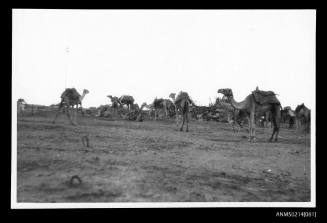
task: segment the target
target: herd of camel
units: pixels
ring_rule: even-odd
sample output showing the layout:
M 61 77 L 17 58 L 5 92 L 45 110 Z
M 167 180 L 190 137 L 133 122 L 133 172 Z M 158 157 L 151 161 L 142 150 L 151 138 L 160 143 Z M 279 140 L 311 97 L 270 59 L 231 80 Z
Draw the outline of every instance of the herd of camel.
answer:
M 223 94 L 225 102 L 228 104 L 233 112 L 233 119 L 236 123 L 242 117 L 248 119 L 248 129 L 249 135 L 248 139 L 251 143 L 256 140 L 256 120 L 260 119 L 260 117 L 266 117 L 272 124 L 273 130 L 268 142 L 277 141 L 280 127 L 280 124 L 283 113 L 287 113 L 294 117 L 297 128 L 310 123 L 310 110 L 303 104 L 297 106 L 294 112 L 289 107 L 283 110 L 281 104 L 277 98 L 275 93 L 271 91 L 263 91 L 258 89 L 258 87 L 248 95 L 243 101 L 239 102 L 235 101 L 232 90 L 227 88 L 218 89 L 217 93 Z M 183 131 L 184 124 L 186 121 L 186 132 L 188 132 L 190 106 L 197 107 L 187 92 L 182 91 L 176 96 L 175 92 L 168 96 L 173 100 L 167 99 L 156 99 L 149 105 L 143 103 L 139 108 L 137 104 L 134 104 L 134 98 L 128 95 L 124 95 L 118 98 L 114 96 L 108 95 L 112 103 L 111 108 L 117 108 L 126 104 L 128 111 L 141 111 L 145 107 L 155 110 L 155 120 L 159 108 L 164 110 L 166 115 L 171 108 L 174 110 L 176 119 L 176 125 L 179 130 Z M 76 121 L 77 109 L 82 107 L 82 102 L 85 96 L 90 92 L 84 88 L 82 95 L 79 94 L 75 88 L 67 88 L 61 95 L 61 100 L 53 122 L 55 123 L 60 112 L 64 110 L 72 125 L 76 125 Z M 23 106 L 25 102 L 23 99 L 19 99 L 17 103 L 19 109 L 19 106 Z M 179 128 L 180 117 L 182 117 L 182 123 Z M 143 113 L 139 112 L 139 117 Z

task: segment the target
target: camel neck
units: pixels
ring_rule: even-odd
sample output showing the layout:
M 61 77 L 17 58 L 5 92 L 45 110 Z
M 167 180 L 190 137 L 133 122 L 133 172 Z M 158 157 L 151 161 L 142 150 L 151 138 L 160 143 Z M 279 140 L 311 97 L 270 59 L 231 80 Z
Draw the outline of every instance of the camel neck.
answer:
M 86 94 L 84 92 L 81 97 L 80 95 L 80 102 L 82 102 Z
M 244 109 L 245 105 L 244 101 L 242 102 L 236 102 L 233 96 L 231 97 L 230 98 L 230 102 L 231 100 L 230 104 L 236 109 L 241 110 L 239 109 Z

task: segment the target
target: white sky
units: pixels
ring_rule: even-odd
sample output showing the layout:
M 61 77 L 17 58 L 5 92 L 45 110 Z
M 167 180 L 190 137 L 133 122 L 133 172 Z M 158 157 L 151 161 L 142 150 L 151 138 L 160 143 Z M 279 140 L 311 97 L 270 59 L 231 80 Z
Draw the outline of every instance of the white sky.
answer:
M 144 102 L 151 103 L 155 97 L 167 98 L 171 92 L 187 91 L 197 104 L 208 105 L 209 98 L 222 97 L 216 92 L 220 88 L 232 88 L 236 100 L 241 101 L 257 86 L 263 90 L 273 90 L 278 95 L 283 107 L 289 105 L 294 109 L 297 104 L 304 103 L 310 108 L 314 107 L 315 93 L 315 42 L 316 14 L 315 10 L 44 10 L 14 9 L 13 15 L 13 101 L 23 97 L 27 103 L 48 105 L 60 102 L 60 96 L 65 87 L 75 87 L 81 94 L 84 87 L 90 91 L 83 102 L 83 107 L 96 106 L 110 103 L 106 95 L 120 96 L 124 94 L 133 95 L 138 105 Z M 70 53 L 65 53 L 68 46 Z

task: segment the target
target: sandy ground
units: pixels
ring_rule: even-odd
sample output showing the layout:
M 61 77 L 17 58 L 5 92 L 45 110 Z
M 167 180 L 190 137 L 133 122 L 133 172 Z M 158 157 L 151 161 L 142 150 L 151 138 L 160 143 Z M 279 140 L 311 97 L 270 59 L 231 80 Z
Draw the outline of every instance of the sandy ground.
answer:
M 173 121 L 150 121 L 138 122 L 79 117 L 79 126 L 71 126 L 65 116 L 61 116 L 56 124 L 51 123 L 53 115 L 25 117 L 18 117 L 17 148 L 17 202 L 187 202 L 222 202 L 257 201 L 295 201 L 299 202 L 310 201 L 310 136 L 297 133 L 293 130 L 281 129 L 279 143 L 267 143 L 272 128 L 260 128 L 257 132 L 257 142 L 249 143 L 246 138 L 247 134 L 244 129 L 234 134 L 230 125 L 224 123 L 195 121 L 190 121 L 190 133 L 176 131 Z M 86 134 L 90 141 L 90 147 L 84 147 L 80 138 Z M 76 174 L 82 181 L 81 185 L 76 182 L 70 183 L 70 178 Z

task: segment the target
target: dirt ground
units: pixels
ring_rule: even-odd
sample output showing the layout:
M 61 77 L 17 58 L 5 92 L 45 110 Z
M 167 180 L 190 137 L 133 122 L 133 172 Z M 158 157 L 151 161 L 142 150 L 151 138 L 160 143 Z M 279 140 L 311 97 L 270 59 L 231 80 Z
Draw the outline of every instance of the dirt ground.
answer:
M 176 131 L 173 121 L 166 120 L 138 122 L 119 120 L 109 120 L 90 117 L 79 117 L 77 126 L 71 126 L 65 116 L 61 116 L 56 124 L 52 124 L 53 114 L 40 116 L 18 117 L 17 144 L 17 202 L 204 202 L 218 202 L 267 201 L 272 202 L 292 201 L 303 202 L 310 201 L 310 134 L 301 134 L 293 130 L 281 128 L 279 142 L 275 143 L 267 143 L 272 128 L 257 128 L 257 142 L 251 144 L 247 140 L 247 132 L 243 129 L 239 132 L 233 133 L 231 125 L 223 123 L 190 120 L 189 133 Z M 89 139 L 90 147 L 83 146 L 81 137 L 87 135 Z M 81 179 L 81 183 L 69 181 L 75 174 Z

